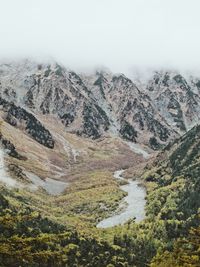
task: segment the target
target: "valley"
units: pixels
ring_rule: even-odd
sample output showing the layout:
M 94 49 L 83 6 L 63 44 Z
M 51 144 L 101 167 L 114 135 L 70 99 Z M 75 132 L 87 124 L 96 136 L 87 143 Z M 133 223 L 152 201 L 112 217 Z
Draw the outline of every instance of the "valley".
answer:
M 133 81 L 124 75 L 101 71 L 91 74 L 79 74 L 56 63 L 39 63 L 25 60 L 20 62 L 5 63 L 0 65 L 0 139 L 1 143 L 0 156 L 0 217 L 1 239 L 0 262 L 6 262 L 2 267 L 32 266 L 37 267 L 53 266 L 110 267 L 181 266 L 176 257 L 176 247 L 183 239 L 193 243 L 193 235 L 189 232 L 199 233 L 200 206 L 199 193 L 199 171 L 200 165 L 199 138 L 200 134 L 199 123 L 200 97 L 198 77 L 183 75 L 177 71 L 157 71 L 146 81 Z M 195 255 L 189 258 L 193 265 L 182 266 L 198 266 L 199 255 L 195 246 L 191 248 Z M 169 263 L 163 262 L 166 257 Z

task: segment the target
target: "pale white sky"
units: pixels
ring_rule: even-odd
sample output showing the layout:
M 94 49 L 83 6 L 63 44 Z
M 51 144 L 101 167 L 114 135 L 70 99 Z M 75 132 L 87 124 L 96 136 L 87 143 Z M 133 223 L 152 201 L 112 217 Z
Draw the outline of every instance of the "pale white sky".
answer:
M 182 68 L 200 68 L 200 0 L 16 0 L 0 0 L 0 57 L 25 57 L 29 56 L 44 57 L 52 57 L 71 68 L 76 69 L 92 68 L 98 66 L 105 66 L 116 72 L 128 72 L 134 66 L 145 67 L 170 66 Z

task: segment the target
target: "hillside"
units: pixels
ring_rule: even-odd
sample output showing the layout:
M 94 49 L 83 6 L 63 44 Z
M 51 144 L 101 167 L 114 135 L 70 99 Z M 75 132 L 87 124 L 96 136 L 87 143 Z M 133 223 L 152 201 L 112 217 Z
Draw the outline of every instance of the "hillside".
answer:
M 157 221 L 161 228 L 163 238 L 168 240 L 169 246 L 163 250 L 167 250 L 162 254 L 161 250 L 153 261 L 152 266 L 199 266 L 200 259 L 199 250 L 199 242 L 200 208 L 200 181 L 199 177 L 200 163 L 200 152 L 199 148 L 200 140 L 200 126 L 197 125 L 179 139 L 177 139 L 167 146 L 157 157 L 153 164 L 147 166 L 143 177 L 147 182 L 147 186 L 148 190 L 147 199 L 146 214 L 148 219 Z M 173 252 L 170 244 L 171 240 L 178 239 L 173 248 Z M 157 230 L 155 236 L 159 235 Z M 190 234 L 187 233 L 190 229 Z

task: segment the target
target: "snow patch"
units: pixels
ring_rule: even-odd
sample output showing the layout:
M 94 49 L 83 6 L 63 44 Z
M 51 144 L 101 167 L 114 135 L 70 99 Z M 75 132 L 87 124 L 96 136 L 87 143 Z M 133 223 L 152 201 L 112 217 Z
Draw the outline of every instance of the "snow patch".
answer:
M 2 149 L 0 149 L 0 181 L 7 185 L 8 186 L 13 187 L 18 185 L 17 181 L 14 179 L 8 176 L 5 169 L 4 160 L 4 153 Z
M 41 187 L 47 192 L 51 195 L 58 195 L 62 193 L 68 185 L 68 183 L 60 181 L 55 180 L 50 178 L 45 178 L 47 179 L 43 180 L 38 176 L 30 172 L 25 171 L 27 172 L 25 172 L 26 175 L 35 186 L 37 190 L 40 186 Z
M 141 154 L 142 155 L 144 159 L 148 159 L 150 156 L 150 154 L 145 150 L 144 149 L 141 145 L 134 143 L 129 142 L 125 142 L 129 147 L 131 150 L 137 154 Z
M 66 139 L 67 138 L 65 138 L 59 134 L 55 134 L 58 139 L 59 139 L 63 146 L 63 147 L 69 158 L 73 158 L 74 162 L 78 161 L 77 160 L 77 158 L 80 154 L 80 151 L 76 150 Z

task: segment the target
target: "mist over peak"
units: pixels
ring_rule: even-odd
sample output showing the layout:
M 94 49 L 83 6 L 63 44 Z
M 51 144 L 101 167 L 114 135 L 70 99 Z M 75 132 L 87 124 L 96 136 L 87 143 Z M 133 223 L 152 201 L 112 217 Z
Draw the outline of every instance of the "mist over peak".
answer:
M 89 0 L 84 1 L 79 0 L 71 1 L 49 1 L 28 1 L 22 0 L 15 2 L 9 0 L 1 4 L 0 30 L 1 44 L 0 57 L 8 57 L 12 58 L 27 57 L 34 57 L 38 59 L 53 58 L 67 66 L 78 71 L 92 70 L 99 66 L 106 66 L 114 72 L 119 72 L 131 74 L 133 66 L 140 68 L 154 69 L 161 68 L 176 68 L 190 70 L 200 69 L 200 62 L 199 64 L 200 53 L 199 49 L 200 43 L 200 39 L 198 34 L 198 27 L 200 23 L 200 18 L 198 12 L 200 5 L 199 1 L 193 1 L 192 4 L 185 0 L 181 0 L 174 1 L 170 0 L 166 2 L 155 0 L 146 1 L 142 0 L 95 1 Z

